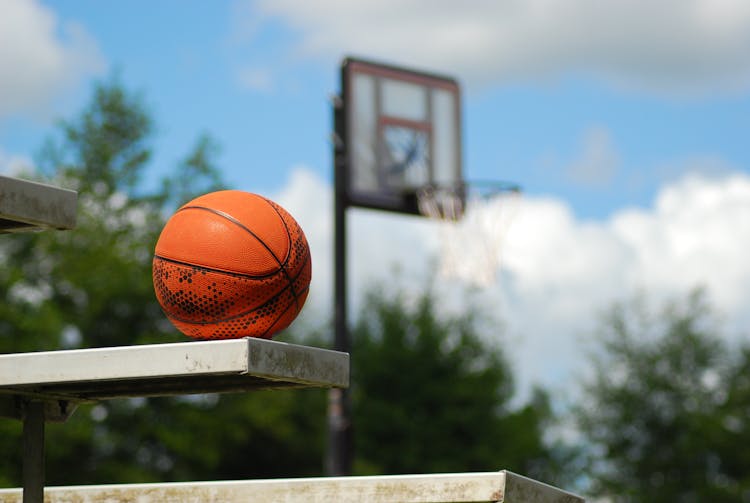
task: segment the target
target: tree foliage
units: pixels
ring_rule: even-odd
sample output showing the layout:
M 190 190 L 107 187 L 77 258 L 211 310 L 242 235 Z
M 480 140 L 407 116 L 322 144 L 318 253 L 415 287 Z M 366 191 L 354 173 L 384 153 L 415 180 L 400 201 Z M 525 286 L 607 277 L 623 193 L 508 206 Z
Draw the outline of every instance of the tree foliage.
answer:
M 97 85 L 90 102 L 78 117 L 60 123 L 59 133 L 45 144 L 39 163 L 40 170 L 55 184 L 79 191 L 77 227 L 72 231 L 4 236 L 0 242 L 0 349 L 2 353 L 184 341 L 163 315 L 153 293 L 151 266 L 154 246 L 167 217 L 176 206 L 200 194 L 224 186 L 214 161 L 219 148 L 212 138 L 205 134 L 166 177 L 159 190 L 146 194 L 141 182 L 152 158 L 153 122 L 140 96 L 124 89 L 117 81 Z M 272 475 L 286 472 L 290 475 L 319 474 L 323 442 L 307 442 L 307 437 L 323 438 L 325 398 L 320 390 L 271 394 L 266 392 L 234 396 L 157 398 L 107 401 L 97 405 L 81 406 L 66 423 L 47 426 L 47 482 L 55 484 L 188 480 Z M 0 466 L 0 485 L 20 484 L 20 421 L 0 420 Z
M 595 371 L 587 383 L 578 416 L 581 429 L 593 447 L 592 474 L 595 493 L 612 496 L 616 501 L 660 502 L 665 501 L 742 501 L 750 492 L 750 454 L 742 446 L 750 445 L 750 424 L 747 419 L 750 408 L 750 352 L 747 348 L 735 353 L 731 352 L 703 292 L 695 291 L 681 303 L 672 303 L 661 314 L 655 315 L 640 302 L 613 306 L 602 324 L 599 345 L 600 352 L 594 358 Z
M 355 465 L 359 473 L 407 473 L 481 471 L 508 469 L 550 481 L 561 474 L 555 453 L 544 443 L 544 434 L 552 419 L 548 396 L 539 390 L 529 403 L 515 408 L 511 406 L 514 389 L 510 366 L 498 347 L 482 339 L 474 313 L 444 319 L 439 314 L 437 301 L 428 290 L 411 307 L 404 294 L 390 291 L 370 294 L 353 333 L 353 400 L 356 454 Z
M 153 157 L 153 121 L 142 99 L 114 81 L 97 85 L 91 100 L 78 117 L 60 123 L 58 135 L 46 143 L 38 166 L 53 183 L 79 191 L 78 222 L 74 231 L 4 236 L 0 241 L 0 349 L 2 353 L 184 341 L 163 315 L 153 294 L 151 263 L 154 246 L 167 216 L 178 206 L 196 195 L 224 186 L 214 161 L 219 146 L 204 134 L 173 170 L 169 171 L 153 193 L 145 190 L 142 182 Z M 513 388 L 511 370 L 503 354 L 481 339 L 472 315 L 445 319 L 438 315 L 435 299 L 428 292 L 411 308 L 400 295 L 373 292 L 354 332 L 353 383 L 359 473 L 394 473 L 509 469 L 555 482 L 557 454 L 542 441 L 552 417 L 548 397 L 539 390 L 526 405 L 511 407 Z M 321 475 L 324 455 L 326 394 L 322 389 L 244 394 L 116 400 L 81 406 L 66 423 L 47 426 L 47 483 L 58 485 Z M 20 421 L 1 419 L 0 432 L 0 486 L 20 485 Z M 284 340 L 310 340 L 310 334 L 284 334 Z

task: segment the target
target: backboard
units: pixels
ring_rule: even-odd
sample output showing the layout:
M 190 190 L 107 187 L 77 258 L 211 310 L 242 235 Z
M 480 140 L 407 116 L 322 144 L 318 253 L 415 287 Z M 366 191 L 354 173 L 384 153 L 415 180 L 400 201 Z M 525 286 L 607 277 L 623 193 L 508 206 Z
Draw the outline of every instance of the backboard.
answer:
M 336 127 L 343 144 L 345 163 L 343 177 L 348 205 L 420 215 L 415 192 L 426 186 L 456 186 L 462 183 L 461 120 L 460 84 L 453 78 L 348 57 L 341 66 L 342 110 L 342 127 Z

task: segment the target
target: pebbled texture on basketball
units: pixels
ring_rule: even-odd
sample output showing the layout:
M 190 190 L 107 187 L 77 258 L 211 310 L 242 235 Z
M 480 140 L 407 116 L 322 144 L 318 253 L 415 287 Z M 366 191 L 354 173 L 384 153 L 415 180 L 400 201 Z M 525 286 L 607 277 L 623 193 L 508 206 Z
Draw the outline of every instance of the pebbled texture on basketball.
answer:
M 258 195 L 236 190 L 226 190 L 203 195 L 182 206 L 167 222 L 156 244 L 153 262 L 153 281 L 157 299 L 169 320 L 184 334 L 197 339 L 219 339 L 251 337 L 269 338 L 285 328 L 297 317 L 307 297 L 311 276 L 311 261 L 309 247 L 302 229 L 291 215 L 276 203 Z

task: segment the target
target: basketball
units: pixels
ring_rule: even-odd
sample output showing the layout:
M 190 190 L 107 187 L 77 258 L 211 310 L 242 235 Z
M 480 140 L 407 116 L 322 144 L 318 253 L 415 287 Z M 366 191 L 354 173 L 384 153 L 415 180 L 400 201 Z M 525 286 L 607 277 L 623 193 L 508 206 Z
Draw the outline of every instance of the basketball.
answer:
M 153 280 L 156 296 L 165 314 L 175 327 L 188 336 L 197 339 L 223 339 L 249 337 L 269 338 L 285 328 L 297 317 L 307 298 L 311 276 L 311 257 L 306 237 L 295 219 L 277 203 L 256 194 L 235 190 L 224 190 L 203 195 L 184 205 L 168 220 L 157 241 L 153 261 Z

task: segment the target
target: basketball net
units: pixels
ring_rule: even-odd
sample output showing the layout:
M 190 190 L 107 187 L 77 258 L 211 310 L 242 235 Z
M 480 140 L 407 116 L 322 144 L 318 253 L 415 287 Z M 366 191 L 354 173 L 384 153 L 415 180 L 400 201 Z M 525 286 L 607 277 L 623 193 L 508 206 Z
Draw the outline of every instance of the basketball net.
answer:
M 439 273 L 444 277 L 460 280 L 482 288 L 495 283 L 497 275 L 502 263 L 502 248 L 509 229 L 520 207 L 521 192 L 517 187 L 498 183 L 475 185 L 467 184 L 462 188 L 465 204 L 455 188 L 430 189 L 421 191 L 418 195 L 420 211 L 424 214 L 438 220 L 440 248 Z

